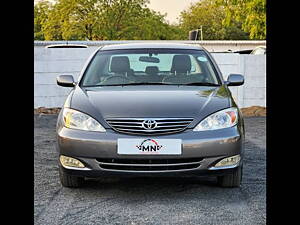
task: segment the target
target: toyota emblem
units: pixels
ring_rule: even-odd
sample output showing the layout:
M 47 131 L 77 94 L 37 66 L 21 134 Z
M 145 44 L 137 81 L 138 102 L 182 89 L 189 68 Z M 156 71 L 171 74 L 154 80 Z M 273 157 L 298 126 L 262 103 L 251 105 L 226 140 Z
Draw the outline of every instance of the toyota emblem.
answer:
M 143 128 L 148 130 L 152 130 L 156 128 L 157 124 L 158 123 L 154 120 L 148 119 L 149 120 L 144 120 L 142 124 Z

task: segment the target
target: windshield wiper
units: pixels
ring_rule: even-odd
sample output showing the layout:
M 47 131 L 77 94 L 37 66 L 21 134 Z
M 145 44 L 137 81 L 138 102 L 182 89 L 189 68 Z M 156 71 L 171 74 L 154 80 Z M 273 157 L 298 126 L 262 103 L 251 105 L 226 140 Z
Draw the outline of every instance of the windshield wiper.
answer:
M 179 85 L 177 84 L 166 83 L 156 82 L 141 82 L 137 83 L 132 83 L 116 84 L 111 84 L 103 85 L 99 85 L 87 86 L 90 87 L 94 87 L 109 86 L 127 86 L 142 85 Z M 85 87 L 87 87 L 86 85 Z
M 81 87 L 85 88 L 94 87 L 98 87 L 103 85 L 84 85 Z
M 159 82 L 141 82 L 137 83 L 128 83 L 123 85 L 178 85 L 176 84 L 165 83 Z
M 191 83 L 182 84 L 180 85 L 195 86 L 220 86 L 220 84 L 211 83 L 207 82 L 195 82 Z
M 171 83 L 153 82 L 141 82 L 137 83 L 132 83 L 116 84 L 98 85 L 94 85 L 82 86 L 85 87 L 94 87 L 111 86 L 127 86 L 144 85 L 173 85 L 180 86 L 178 85 L 195 86 L 221 86 L 218 84 L 212 83 L 200 82 L 196 82 L 184 84 L 176 83 Z

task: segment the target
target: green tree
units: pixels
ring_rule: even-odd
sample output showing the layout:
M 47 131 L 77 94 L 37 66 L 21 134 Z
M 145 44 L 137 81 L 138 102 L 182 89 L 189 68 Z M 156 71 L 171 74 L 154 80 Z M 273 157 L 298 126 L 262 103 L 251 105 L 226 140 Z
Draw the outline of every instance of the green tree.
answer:
M 245 40 L 249 39 L 249 34 L 250 33 L 243 31 L 241 23 L 237 21 L 233 21 L 230 25 L 226 26 L 227 25 L 224 25 L 225 33 L 224 40 Z
M 191 5 L 187 10 L 183 11 L 180 15 L 180 27 L 184 32 L 187 37 L 189 31 L 200 28 L 201 25 L 203 29 L 203 38 L 206 40 L 212 40 L 235 39 L 248 39 L 248 35 L 241 28 L 241 24 L 236 21 L 229 26 L 224 26 L 222 22 L 225 20 L 226 12 L 223 6 L 217 4 L 216 0 L 203 0 Z
M 147 8 L 143 8 L 140 13 L 139 17 L 135 23 L 134 24 L 132 20 L 132 25 L 128 24 L 127 29 L 124 29 L 123 35 L 125 39 L 129 39 L 130 38 L 134 40 L 168 40 L 175 39 L 176 37 L 176 28 L 168 24 L 165 20 L 165 15 L 163 15 Z
M 134 33 L 131 31 L 137 28 L 137 24 L 141 18 L 143 12 L 143 8 L 147 2 L 146 0 L 101 0 L 99 6 L 99 10 L 100 14 L 98 22 L 98 34 L 100 34 L 100 39 L 109 40 L 117 40 L 128 39 L 128 36 L 132 37 Z
M 238 21 L 242 24 L 242 28 L 245 32 L 249 32 L 250 39 L 266 39 L 266 0 L 218 0 L 218 4 L 226 9 L 226 17 L 223 22 L 226 26 L 230 26 L 234 21 Z
M 100 36 L 97 37 L 97 39 L 111 40 L 148 40 L 167 39 L 173 36 L 169 33 L 175 30 L 170 28 L 169 24 L 166 23 L 165 19 L 165 15 L 162 15 L 146 7 L 149 2 L 148 0 L 102 0 L 101 11 L 101 16 L 99 16 L 98 25 L 98 32 L 97 32 Z
M 45 34 L 45 40 L 83 40 L 88 39 L 92 41 L 95 30 L 97 14 L 96 5 L 97 0 L 58 0 L 49 13 L 48 20 L 43 23 L 43 30 Z
M 188 36 L 187 32 L 186 34 L 185 32 L 180 25 L 176 24 L 171 24 L 168 26 L 169 32 L 169 36 L 168 40 L 187 40 Z
M 51 3 L 47 1 L 44 1 L 40 2 L 34 6 L 34 40 L 45 40 L 44 33 L 42 29 L 42 26 L 45 21 L 47 21 L 49 12 L 51 9 Z
M 58 0 L 48 12 L 47 17 L 41 24 L 41 30 L 45 40 L 131 40 L 144 39 L 142 40 L 173 39 L 178 37 L 179 28 L 175 26 L 170 26 L 165 20 L 165 16 L 146 7 L 150 0 Z

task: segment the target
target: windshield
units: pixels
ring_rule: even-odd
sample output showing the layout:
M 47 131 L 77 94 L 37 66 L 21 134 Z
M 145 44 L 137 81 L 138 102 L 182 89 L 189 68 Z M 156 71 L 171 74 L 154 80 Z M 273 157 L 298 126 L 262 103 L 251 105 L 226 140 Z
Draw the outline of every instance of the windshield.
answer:
M 132 49 L 130 50 L 122 50 L 100 51 L 94 56 L 85 73 L 81 82 L 81 86 L 85 87 L 92 86 L 129 85 L 145 85 L 149 84 L 158 85 L 219 85 L 217 74 L 213 65 L 204 51 L 198 50 L 154 49 Z

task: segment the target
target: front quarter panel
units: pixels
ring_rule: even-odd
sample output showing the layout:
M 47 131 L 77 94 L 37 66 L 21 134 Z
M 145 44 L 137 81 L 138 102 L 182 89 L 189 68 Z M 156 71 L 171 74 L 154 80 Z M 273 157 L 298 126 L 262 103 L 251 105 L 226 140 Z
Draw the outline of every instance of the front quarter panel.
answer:
M 58 115 L 56 126 L 56 132 L 58 133 L 63 126 L 62 120 L 63 108 L 70 108 L 72 98 L 74 91 L 74 90 L 73 88 L 67 97 L 63 106 Z

